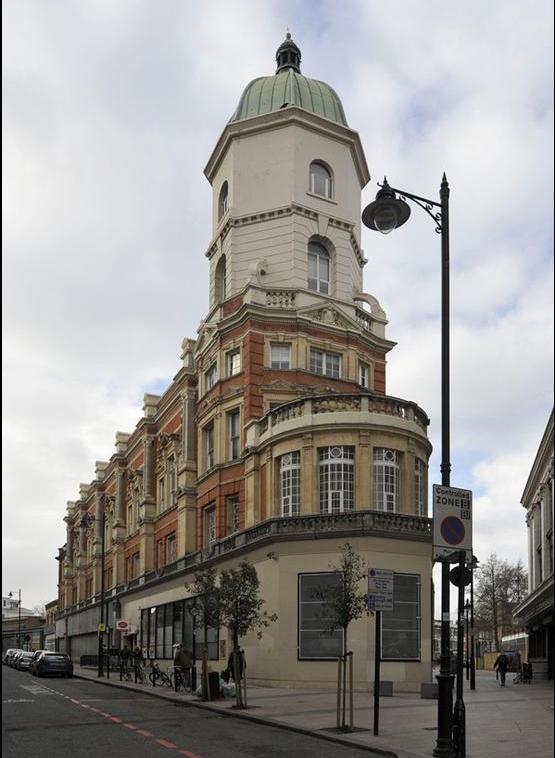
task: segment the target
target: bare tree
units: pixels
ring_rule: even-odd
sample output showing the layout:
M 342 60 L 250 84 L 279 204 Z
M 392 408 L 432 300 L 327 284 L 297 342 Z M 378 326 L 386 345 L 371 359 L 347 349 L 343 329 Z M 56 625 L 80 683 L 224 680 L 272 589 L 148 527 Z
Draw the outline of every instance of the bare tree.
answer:
M 262 637 L 263 629 L 278 619 L 276 614 L 270 615 L 261 609 L 265 601 L 259 597 L 260 582 L 255 567 L 245 559 L 240 563 L 238 567 L 222 571 L 220 577 L 221 622 L 231 630 L 233 645 L 233 672 L 236 690 L 236 703 L 238 708 L 246 707 L 241 688 L 241 677 L 245 676 L 244 663 L 239 646 L 240 638 L 255 630 L 259 639 Z
M 479 569 L 475 593 L 475 608 L 478 624 L 489 630 L 496 650 L 500 651 L 500 636 L 511 631 L 514 627 L 513 616 L 513 609 L 523 598 L 526 593 L 527 583 L 527 575 L 520 559 L 515 565 L 499 558 L 494 552 Z
M 348 651 L 348 628 L 351 622 L 365 615 L 369 615 L 368 604 L 367 583 L 361 592 L 360 582 L 367 579 L 366 564 L 361 555 L 355 552 L 350 543 L 345 543 L 342 547 L 342 552 L 339 566 L 330 566 L 337 575 L 337 582 L 316 588 L 313 592 L 315 598 L 325 603 L 324 615 L 328 622 L 330 634 L 339 628 L 342 630 L 343 670 L 342 684 L 338 683 L 338 699 L 342 697 L 342 707 L 341 728 L 346 731 L 346 658 Z

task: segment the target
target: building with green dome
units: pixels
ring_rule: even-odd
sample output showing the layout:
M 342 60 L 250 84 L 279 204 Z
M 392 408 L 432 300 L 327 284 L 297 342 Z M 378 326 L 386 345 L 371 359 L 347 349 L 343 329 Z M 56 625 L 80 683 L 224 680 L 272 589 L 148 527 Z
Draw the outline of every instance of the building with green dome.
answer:
M 207 248 L 209 303 L 195 338 L 183 340 L 180 369 L 162 395 L 145 394 L 142 418 L 131 433 L 117 432 L 115 452 L 109 462 L 97 462 L 94 481 L 81 485 L 78 499 L 68 503 L 59 600 L 58 643 L 76 657 L 96 652 L 100 597 L 104 586 L 111 645 L 139 645 L 147 656 L 171 667 L 173 644 L 183 643 L 200 657 L 204 631 L 195 628 L 195 600 L 189 588 L 196 572 L 205 568 L 230 569 L 246 558 L 257 570 L 265 610 L 278 617 L 262 634 L 242 637 L 250 681 L 269 685 L 335 687 L 343 640 L 340 628 L 331 632 L 317 587 L 337 583 L 342 544 L 350 543 L 370 567 L 394 571 L 394 610 L 382 614 L 382 676 L 398 691 L 419 691 L 421 682 L 431 681 L 432 607 L 431 521 L 428 517 L 428 417 L 413 401 L 387 395 L 386 360 L 395 343 L 386 337 L 387 317 L 375 295 L 364 291 L 362 271 L 367 261 L 361 246 L 361 192 L 370 177 L 359 135 L 348 125 L 340 99 L 328 84 L 301 75 L 301 53 L 289 34 L 276 53 L 276 73 L 248 83 L 209 158 L 204 172 L 212 188 L 212 221 Z M 366 616 L 350 624 L 348 644 L 354 656 L 355 688 L 370 688 L 373 675 L 375 618 Z M 231 645 L 229 629 L 208 629 L 208 651 L 213 671 L 225 668 Z
M 293 105 L 347 127 L 347 122 L 342 104 L 336 92 L 327 83 L 302 76 L 300 69 L 301 53 L 289 34 L 276 53 L 277 68 L 274 76 L 260 77 L 255 79 L 248 84 L 241 97 L 237 108 L 229 121 L 233 122 L 273 112 Z

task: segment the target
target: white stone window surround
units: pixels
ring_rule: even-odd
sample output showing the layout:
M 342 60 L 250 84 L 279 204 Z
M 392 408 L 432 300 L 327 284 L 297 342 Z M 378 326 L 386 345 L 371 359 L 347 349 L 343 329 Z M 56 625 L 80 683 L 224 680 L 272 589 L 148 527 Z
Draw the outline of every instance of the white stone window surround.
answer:
M 421 459 L 415 456 L 414 483 L 415 509 L 416 514 L 420 516 L 427 516 L 427 509 L 425 483 L 425 479 L 426 463 Z
M 279 461 L 279 487 L 280 511 L 282 517 L 286 517 L 298 515 L 300 503 L 300 479 L 301 475 L 300 462 L 300 451 L 291 451 L 280 456 Z
M 330 514 L 351 511 L 354 507 L 354 458 L 355 450 L 354 446 L 338 446 L 319 447 L 319 490 L 320 512 Z
M 176 534 L 177 533 L 173 532 L 167 536 L 165 542 L 166 564 L 173 563 L 177 558 L 177 541 Z
M 226 413 L 228 441 L 228 459 L 231 461 L 236 460 L 240 457 L 241 445 L 240 408 L 234 408 Z
M 309 170 L 309 193 L 314 195 L 320 197 L 330 200 L 334 198 L 335 190 L 335 184 L 332 170 L 326 162 L 318 159 L 316 159 L 310 163 Z
M 369 364 L 363 361 L 359 360 L 358 363 L 358 383 L 365 388 L 369 388 L 370 380 L 370 369 Z
M 235 347 L 232 349 L 228 350 L 225 354 L 226 376 L 229 378 L 237 375 L 241 372 L 242 366 L 241 355 L 241 351 L 240 347 Z
M 229 185 L 226 179 L 222 184 L 218 197 L 218 222 L 220 222 L 223 218 L 227 212 L 229 207 Z
M 309 357 L 308 366 L 311 373 L 338 379 L 342 377 L 342 354 L 340 353 L 319 348 L 313 346 L 309 346 Z
M 292 346 L 291 342 L 270 342 L 270 368 L 278 370 L 289 370 L 291 367 L 291 360 Z
M 204 449 L 205 457 L 205 470 L 208 470 L 215 465 L 215 428 L 214 421 L 211 421 L 205 425 L 202 430 L 203 434 Z
M 400 455 L 399 451 L 388 448 L 374 448 L 373 462 L 374 470 L 374 509 L 389 512 L 399 512 L 400 498 Z
M 327 295 L 331 295 L 331 270 L 332 264 L 331 255 L 328 249 L 318 240 L 313 239 L 308 242 L 307 251 L 307 288 L 312 291 Z
M 228 534 L 232 534 L 238 532 L 240 529 L 240 502 L 238 493 L 226 496 L 225 501 L 226 515 L 226 519 Z
M 220 304 L 227 298 L 227 262 L 226 255 L 222 254 L 217 262 L 214 273 L 214 288 L 215 304 Z
M 218 380 L 218 376 L 217 361 L 215 360 L 210 366 L 204 373 L 205 385 L 205 392 L 207 392 L 214 387 Z
M 216 506 L 215 502 L 213 502 L 203 508 L 204 524 L 204 539 L 205 547 L 209 547 L 216 542 Z

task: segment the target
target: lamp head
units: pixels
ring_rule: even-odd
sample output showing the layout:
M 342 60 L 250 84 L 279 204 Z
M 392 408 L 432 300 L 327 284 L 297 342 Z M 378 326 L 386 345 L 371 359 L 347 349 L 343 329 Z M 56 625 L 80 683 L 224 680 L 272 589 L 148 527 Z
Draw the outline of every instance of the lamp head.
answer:
M 383 185 L 376 195 L 376 199 L 365 208 L 362 214 L 362 222 L 369 228 L 385 234 L 389 233 L 403 224 L 408 220 L 411 212 L 409 205 L 404 201 L 397 198 L 394 192 L 389 185 L 386 178 L 384 177 Z

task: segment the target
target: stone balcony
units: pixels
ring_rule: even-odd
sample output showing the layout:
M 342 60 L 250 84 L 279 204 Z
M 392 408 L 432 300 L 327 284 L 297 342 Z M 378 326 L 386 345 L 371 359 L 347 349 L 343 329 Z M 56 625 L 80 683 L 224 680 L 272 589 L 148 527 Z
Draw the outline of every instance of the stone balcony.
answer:
M 370 393 L 360 394 L 334 393 L 300 398 L 281 405 L 265 414 L 261 419 L 250 422 L 247 427 L 247 446 L 256 448 L 275 436 L 309 427 L 313 430 L 330 424 L 356 426 L 364 425 L 382 427 L 386 425 L 404 432 L 410 432 L 426 439 L 429 420 L 426 414 L 416 403 L 389 396 Z
M 366 509 L 334 514 L 309 514 L 286 517 L 274 517 L 216 541 L 207 548 L 189 553 L 159 570 L 150 570 L 126 583 L 106 590 L 105 601 L 139 590 L 143 590 L 145 586 L 156 585 L 169 579 L 189 575 L 226 558 L 249 553 L 253 549 L 282 542 L 321 539 L 346 539 L 354 537 L 373 537 L 406 540 L 428 543 L 432 542 L 432 520 L 426 517 L 400 513 L 392 513 Z M 59 612 L 56 618 L 60 619 L 99 603 L 101 597 L 97 594 Z

